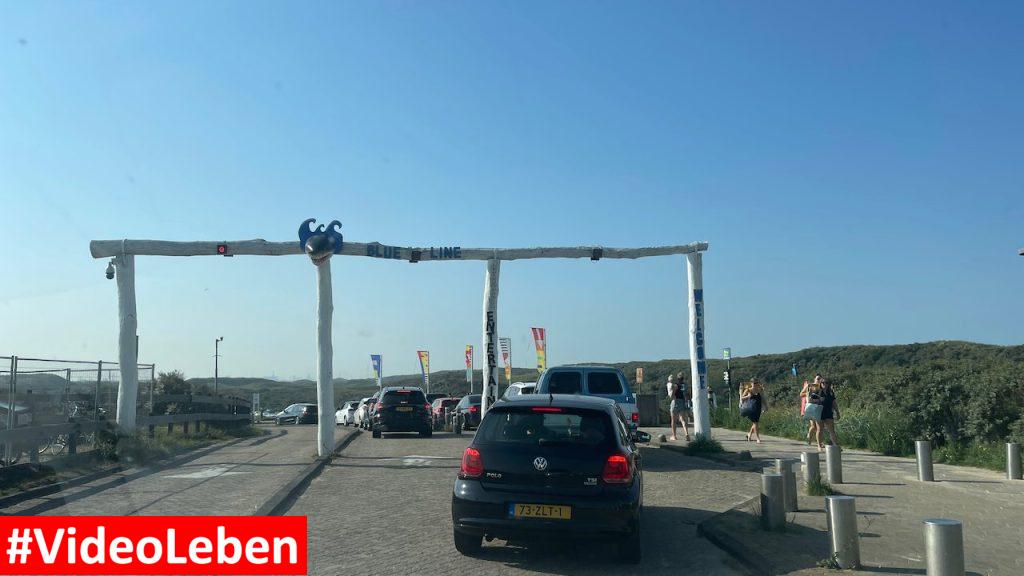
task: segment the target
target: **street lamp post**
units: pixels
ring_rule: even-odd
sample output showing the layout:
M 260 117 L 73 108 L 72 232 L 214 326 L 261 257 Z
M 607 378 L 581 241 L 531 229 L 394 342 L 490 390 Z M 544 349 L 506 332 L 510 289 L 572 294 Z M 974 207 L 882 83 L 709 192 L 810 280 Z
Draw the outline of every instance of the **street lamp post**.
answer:
M 222 336 L 215 339 L 215 376 L 214 381 L 215 389 L 214 391 L 216 396 L 218 394 L 219 382 L 219 344 L 224 338 Z

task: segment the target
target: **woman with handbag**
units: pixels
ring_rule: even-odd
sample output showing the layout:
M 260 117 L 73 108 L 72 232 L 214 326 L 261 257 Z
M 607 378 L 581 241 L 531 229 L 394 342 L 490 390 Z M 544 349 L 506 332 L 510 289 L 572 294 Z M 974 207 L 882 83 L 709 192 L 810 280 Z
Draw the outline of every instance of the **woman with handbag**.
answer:
M 763 395 L 763 386 L 759 380 L 755 377 L 749 384 L 744 386 L 740 397 L 741 401 L 740 414 L 748 418 L 752 423 L 751 427 L 746 436 L 747 441 L 751 441 L 752 434 L 758 444 L 762 443 L 759 434 L 758 425 L 762 412 L 767 409 L 767 402 Z
M 806 436 L 806 441 L 809 446 L 813 437 L 817 437 L 818 420 L 820 416 L 819 412 L 820 398 L 820 382 L 821 378 L 820 374 L 816 374 L 813 383 L 805 380 L 801 391 L 799 395 L 801 400 L 801 417 L 808 422 L 808 428 Z M 812 407 L 808 414 L 808 406 Z

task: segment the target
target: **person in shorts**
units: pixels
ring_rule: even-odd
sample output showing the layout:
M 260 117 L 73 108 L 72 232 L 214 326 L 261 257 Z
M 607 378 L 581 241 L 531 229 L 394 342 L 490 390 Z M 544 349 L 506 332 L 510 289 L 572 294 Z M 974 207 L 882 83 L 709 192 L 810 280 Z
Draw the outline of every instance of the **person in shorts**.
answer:
M 690 411 L 684 376 L 681 371 L 674 381 L 672 374 L 668 376 L 667 391 L 670 402 L 671 440 L 677 440 L 676 428 L 677 420 L 681 422 L 686 440 L 690 440 L 687 424 L 687 413 Z

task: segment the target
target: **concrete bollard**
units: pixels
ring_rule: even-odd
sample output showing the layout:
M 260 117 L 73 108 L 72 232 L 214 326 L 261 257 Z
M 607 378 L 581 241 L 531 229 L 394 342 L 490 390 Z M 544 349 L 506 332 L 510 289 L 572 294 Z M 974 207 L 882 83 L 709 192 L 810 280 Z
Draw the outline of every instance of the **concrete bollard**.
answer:
M 1011 480 L 1021 480 L 1022 479 L 1021 453 L 1021 449 L 1019 443 L 1007 443 L 1007 478 Z
M 945 519 L 925 519 L 924 524 L 924 530 L 926 553 L 926 576 L 965 576 L 965 568 L 962 523 L 958 521 Z
M 801 455 L 801 459 L 803 463 L 803 479 L 806 484 L 820 481 L 820 455 L 816 452 L 803 452 Z
M 828 523 L 830 546 L 830 552 L 840 567 L 844 569 L 855 569 L 860 566 L 859 543 L 855 498 L 850 496 L 826 496 L 826 507 L 828 514 Z
M 762 529 L 776 531 L 783 528 L 785 521 L 783 478 L 781 474 L 767 472 L 762 474 L 762 487 L 760 499 L 761 505 L 761 519 Z
M 776 471 L 783 477 L 783 494 L 784 508 L 786 512 L 794 512 L 798 510 L 798 497 L 795 472 L 793 468 L 794 461 L 787 459 L 775 459 Z
M 925 440 L 917 440 L 915 443 L 915 448 L 918 472 L 918 479 L 922 482 L 933 482 L 934 478 L 931 441 Z
M 836 445 L 828 445 L 826 448 L 826 461 L 827 479 L 828 483 L 834 485 L 843 483 L 843 479 L 841 453 L 841 448 Z

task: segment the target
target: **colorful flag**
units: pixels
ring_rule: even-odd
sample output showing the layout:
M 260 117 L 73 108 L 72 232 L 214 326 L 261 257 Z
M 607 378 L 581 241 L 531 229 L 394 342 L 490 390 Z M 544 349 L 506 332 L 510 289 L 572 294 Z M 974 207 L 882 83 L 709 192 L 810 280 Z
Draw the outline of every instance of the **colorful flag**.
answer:
M 373 369 L 377 379 L 379 383 L 382 378 L 382 355 L 378 354 L 370 354 Z
M 472 382 L 473 378 L 474 355 L 473 346 L 471 345 L 466 345 L 465 353 L 466 375 L 467 382 Z
M 505 374 L 507 383 L 511 383 L 511 373 L 512 369 L 511 360 L 511 338 L 499 338 L 499 343 L 504 365 Z
M 544 328 L 531 327 L 531 329 L 535 343 L 537 358 L 537 368 L 538 372 L 543 372 L 546 368 L 546 332 Z
M 423 350 L 417 352 L 420 363 L 423 376 L 424 388 L 429 391 L 429 375 L 430 371 L 429 364 L 429 351 L 421 351 Z

